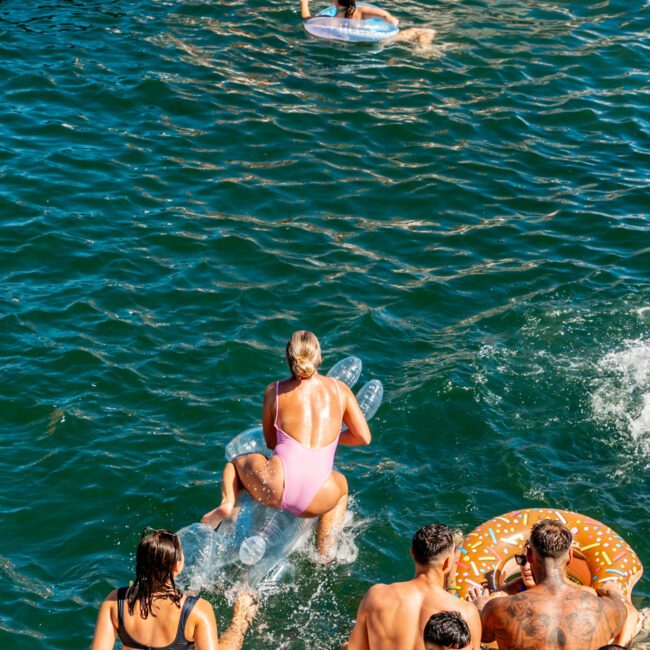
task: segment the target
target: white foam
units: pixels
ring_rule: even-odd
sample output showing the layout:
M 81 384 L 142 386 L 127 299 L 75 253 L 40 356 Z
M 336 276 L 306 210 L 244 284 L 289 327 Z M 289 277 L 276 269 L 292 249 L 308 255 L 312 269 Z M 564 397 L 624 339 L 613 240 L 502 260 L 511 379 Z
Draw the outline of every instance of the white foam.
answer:
M 603 422 L 613 424 L 620 431 L 627 433 L 644 452 L 650 452 L 650 340 L 627 341 L 624 348 L 607 354 L 596 364 L 600 375 L 593 382 L 594 387 L 591 397 L 592 410 L 596 418 Z

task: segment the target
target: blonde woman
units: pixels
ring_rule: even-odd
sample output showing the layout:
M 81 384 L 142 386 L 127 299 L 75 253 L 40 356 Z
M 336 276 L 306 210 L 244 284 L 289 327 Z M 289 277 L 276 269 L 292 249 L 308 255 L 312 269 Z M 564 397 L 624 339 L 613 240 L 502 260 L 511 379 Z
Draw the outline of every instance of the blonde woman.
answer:
M 320 554 L 327 557 L 335 535 L 343 520 L 347 505 L 348 487 L 346 477 L 332 468 L 337 444 L 352 446 L 368 445 L 372 439 L 368 425 L 351 390 L 339 380 L 318 374 L 321 357 L 320 345 L 316 336 L 307 330 L 294 332 L 286 347 L 286 358 L 292 377 L 270 384 L 265 391 L 263 405 L 263 431 L 267 446 L 273 453 L 269 458 L 259 453 L 242 455 L 227 463 L 223 473 L 220 505 L 203 516 L 201 522 L 214 527 L 231 514 L 240 489 L 246 489 L 255 500 L 267 506 L 288 511 L 297 516 L 310 518 L 319 517 L 317 543 Z M 341 432 L 342 423 L 347 427 Z

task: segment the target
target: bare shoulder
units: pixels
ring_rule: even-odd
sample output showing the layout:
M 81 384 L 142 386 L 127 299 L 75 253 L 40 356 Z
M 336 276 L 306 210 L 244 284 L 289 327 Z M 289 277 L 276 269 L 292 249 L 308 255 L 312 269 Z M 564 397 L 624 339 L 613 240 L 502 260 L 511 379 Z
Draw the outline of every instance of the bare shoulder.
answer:
M 108 595 L 104 600 L 105 603 L 117 602 L 117 594 L 118 590 L 116 589 L 112 591 L 108 594 Z
M 346 384 L 341 380 L 337 378 L 333 378 L 338 388 L 342 395 L 353 395 L 352 391 L 348 385 Z
M 371 604 L 373 605 L 382 603 L 385 599 L 390 597 L 391 595 L 393 585 L 380 583 L 372 586 L 366 593 L 364 599 L 367 604 Z
M 526 602 L 526 597 L 522 598 L 522 594 L 514 594 L 496 598 L 490 598 L 482 609 L 481 616 L 482 618 L 486 619 L 492 616 L 498 616 L 503 612 L 514 606 L 521 606 Z
M 386 584 L 380 583 L 373 586 L 367 591 L 361 604 L 361 608 L 367 610 L 376 612 L 394 608 L 397 603 L 403 600 L 405 595 L 403 586 L 407 583 L 398 583 Z
M 449 609 L 457 611 L 462 614 L 467 618 L 473 617 L 474 618 L 479 618 L 479 612 L 477 608 L 473 603 L 456 597 L 452 597 L 452 603 L 449 608 Z
M 199 598 L 196 603 L 194 609 L 197 613 L 205 615 L 205 614 L 209 615 L 214 613 L 213 607 L 211 603 L 203 598 Z

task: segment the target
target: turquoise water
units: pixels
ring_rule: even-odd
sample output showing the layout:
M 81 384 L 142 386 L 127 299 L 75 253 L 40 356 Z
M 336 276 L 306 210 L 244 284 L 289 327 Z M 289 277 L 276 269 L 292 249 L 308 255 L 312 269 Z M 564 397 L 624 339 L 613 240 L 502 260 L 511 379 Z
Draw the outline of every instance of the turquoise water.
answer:
M 306 326 L 322 338 L 325 368 L 349 353 L 365 360 L 364 378 L 382 378 L 386 401 L 373 422 L 373 445 L 339 452 L 337 462 L 350 481 L 354 519 L 347 532 L 360 551 L 355 563 L 318 569 L 302 555 L 282 595 L 269 596 L 248 638 L 246 648 L 335 648 L 349 631 L 358 602 L 370 583 L 410 577 L 409 539 L 418 526 L 437 520 L 468 530 L 488 518 L 515 508 L 547 505 L 588 513 L 623 533 L 647 564 L 650 559 L 650 335 L 648 28 L 648 4 L 606 0 L 569 3 L 493 0 L 389 5 L 404 25 L 426 25 L 439 31 L 434 47 L 424 52 L 409 45 L 341 46 L 310 39 L 300 25 L 297 3 L 172 1 L 83 3 L 79 0 L 4 1 L 0 6 L 1 387 L 3 544 L 0 552 L 1 648 L 88 648 L 98 605 L 109 590 L 131 578 L 134 550 L 144 525 L 180 529 L 214 505 L 225 443 L 258 418 L 264 386 L 284 374 L 283 345 L 293 329 Z M 212 595 L 221 628 L 230 616 L 223 594 Z M 640 607 L 650 595 L 646 578 L 634 590 Z

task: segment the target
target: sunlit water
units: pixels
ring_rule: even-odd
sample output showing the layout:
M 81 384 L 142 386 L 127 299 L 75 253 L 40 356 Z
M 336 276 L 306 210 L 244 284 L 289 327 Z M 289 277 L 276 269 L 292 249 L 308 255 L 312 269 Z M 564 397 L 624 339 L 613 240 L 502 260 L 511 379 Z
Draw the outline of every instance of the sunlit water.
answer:
M 98 605 L 109 590 L 132 578 L 133 552 L 144 526 L 183 528 L 215 504 L 225 444 L 258 418 L 264 386 L 284 374 L 283 345 L 294 328 L 308 327 L 322 338 L 325 368 L 351 352 L 364 358 L 365 376 L 384 380 L 385 402 L 374 420 L 371 447 L 340 450 L 336 461 L 351 482 L 353 518 L 345 538 L 359 551 L 354 563 L 317 567 L 308 546 L 293 559 L 293 575 L 269 593 L 248 638 L 246 648 L 334 648 L 348 635 L 358 602 L 371 583 L 410 577 L 409 540 L 420 525 L 440 520 L 467 530 L 488 518 L 516 508 L 549 505 L 590 514 L 622 533 L 646 564 L 649 560 L 650 372 L 648 27 L 650 8 L 643 2 L 586 0 L 580 3 L 491 0 L 389 5 L 404 25 L 430 26 L 439 32 L 433 48 L 423 51 L 409 45 L 343 46 L 312 40 L 301 28 L 297 2 L 106 2 L 5 0 L 0 6 L 1 321 L 3 454 L 0 643 L 1 648 L 88 648 Z M 230 618 L 226 594 L 211 594 L 221 628 Z M 634 591 L 638 606 L 647 605 L 650 585 L 645 578 Z

